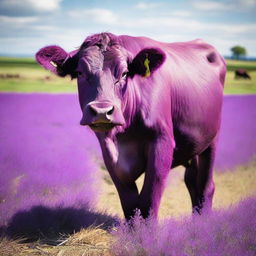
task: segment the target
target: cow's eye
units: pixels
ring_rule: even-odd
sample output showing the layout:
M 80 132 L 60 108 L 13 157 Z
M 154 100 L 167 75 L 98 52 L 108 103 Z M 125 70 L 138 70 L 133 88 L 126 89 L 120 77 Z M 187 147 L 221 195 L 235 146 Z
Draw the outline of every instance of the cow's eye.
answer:
M 116 81 L 114 84 L 118 84 L 124 79 L 125 79 L 128 73 L 127 71 L 126 71 L 122 73 L 121 78 L 120 78 L 117 80 Z
M 126 71 L 122 73 L 122 78 L 125 78 L 127 76 L 128 72 Z
M 82 72 L 81 71 L 77 71 L 77 75 L 78 77 L 82 76 Z

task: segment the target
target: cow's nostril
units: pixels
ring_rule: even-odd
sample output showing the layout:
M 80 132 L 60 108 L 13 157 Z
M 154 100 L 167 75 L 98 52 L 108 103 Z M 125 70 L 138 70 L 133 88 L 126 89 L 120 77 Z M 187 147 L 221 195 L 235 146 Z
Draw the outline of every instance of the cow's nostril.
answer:
M 89 107 L 89 108 L 92 114 L 95 116 L 98 114 L 97 110 L 92 106 Z
M 114 106 L 112 106 L 112 107 L 107 113 L 107 115 L 112 115 L 114 111 Z

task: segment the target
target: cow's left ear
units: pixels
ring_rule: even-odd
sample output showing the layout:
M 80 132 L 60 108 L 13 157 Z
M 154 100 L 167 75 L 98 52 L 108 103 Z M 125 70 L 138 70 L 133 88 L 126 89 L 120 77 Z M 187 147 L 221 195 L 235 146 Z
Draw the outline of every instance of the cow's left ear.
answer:
M 78 51 L 74 51 L 68 54 L 65 50 L 58 46 L 53 45 L 51 46 L 47 46 L 39 50 L 36 54 L 36 59 L 38 63 L 46 69 L 49 70 L 55 74 L 63 77 L 67 75 L 71 75 L 71 77 L 74 77 L 74 73 L 77 65 L 77 61 L 76 52 Z
M 166 56 L 164 52 L 158 48 L 145 48 L 137 54 L 130 64 L 128 65 L 129 73 L 130 77 L 134 77 L 135 73 L 144 77 L 148 77 L 152 75 L 152 73 L 156 71 L 163 63 L 165 60 Z

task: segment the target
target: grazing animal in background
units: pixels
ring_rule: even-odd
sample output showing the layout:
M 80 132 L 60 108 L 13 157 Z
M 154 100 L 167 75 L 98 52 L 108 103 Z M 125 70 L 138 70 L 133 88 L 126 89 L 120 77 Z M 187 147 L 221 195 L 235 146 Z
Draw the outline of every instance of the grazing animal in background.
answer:
M 116 187 L 126 219 L 134 215 L 135 209 L 139 209 L 144 219 L 150 215 L 157 216 L 160 202 L 165 186 L 168 173 L 174 167 L 181 165 L 185 166 L 185 182 L 191 197 L 193 210 L 200 213 L 211 208 L 214 191 L 213 168 L 217 139 L 220 127 L 224 83 L 226 71 L 226 65 L 224 60 L 212 46 L 200 40 L 176 43 L 163 43 L 144 37 L 135 37 L 124 35 L 119 36 L 109 33 L 102 33 L 87 37 L 78 50 L 68 53 L 58 46 L 47 46 L 37 52 L 36 59 L 42 66 L 60 76 L 69 75 L 73 78 L 77 78 L 79 98 L 82 114 L 80 124 L 88 126 L 95 132 L 100 144 L 105 164 Z M 145 173 L 143 188 L 139 194 L 135 181 L 143 173 Z
M 247 71 L 244 69 L 239 69 L 235 70 L 235 79 L 243 78 L 244 79 L 250 79 L 251 81 L 251 78 Z

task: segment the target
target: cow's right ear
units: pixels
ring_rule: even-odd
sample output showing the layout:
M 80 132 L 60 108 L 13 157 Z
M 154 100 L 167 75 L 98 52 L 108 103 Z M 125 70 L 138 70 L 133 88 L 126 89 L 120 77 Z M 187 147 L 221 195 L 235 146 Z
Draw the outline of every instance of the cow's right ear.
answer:
M 128 67 L 130 77 L 134 77 L 135 74 L 145 77 L 150 77 L 164 62 L 166 58 L 165 54 L 161 49 L 157 48 L 146 48 L 142 50 L 141 50 L 129 64 Z
M 77 62 L 76 58 L 74 54 L 71 55 L 65 51 L 65 50 L 58 46 L 52 45 L 54 46 L 48 46 L 41 49 L 36 53 L 36 61 L 42 66 L 46 69 L 49 70 L 55 74 L 63 77 L 69 74 L 73 77 Z

